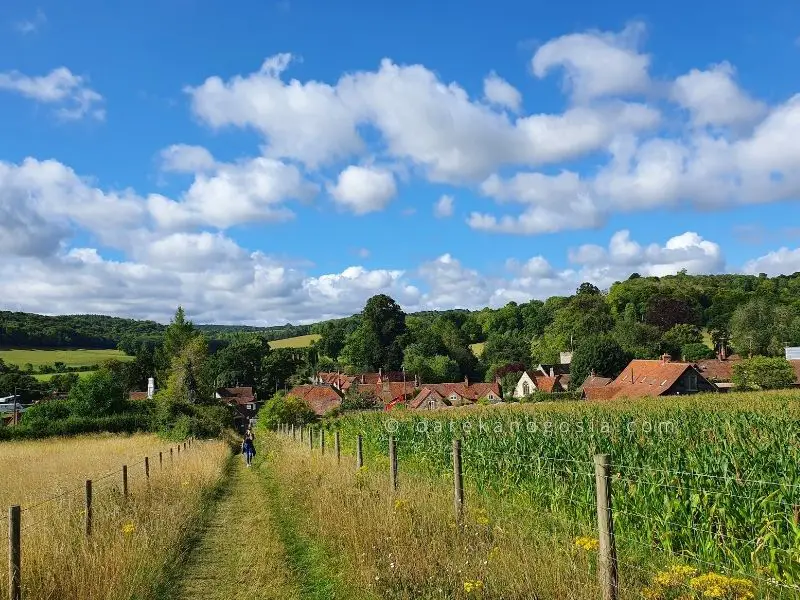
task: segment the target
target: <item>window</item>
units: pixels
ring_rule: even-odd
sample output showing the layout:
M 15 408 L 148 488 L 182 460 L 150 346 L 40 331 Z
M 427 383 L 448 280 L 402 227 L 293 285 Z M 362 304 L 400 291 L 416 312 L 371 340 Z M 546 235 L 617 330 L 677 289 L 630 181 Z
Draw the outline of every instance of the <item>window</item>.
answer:
M 522 387 L 523 392 L 523 396 L 529 396 L 531 392 L 530 390 L 530 386 L 528 382 L 523 382 L 523 389 Z
M 248 410 L 252 410 L 254 409 L 254 405 L 252 404 L 247 404 L 247 408 Z

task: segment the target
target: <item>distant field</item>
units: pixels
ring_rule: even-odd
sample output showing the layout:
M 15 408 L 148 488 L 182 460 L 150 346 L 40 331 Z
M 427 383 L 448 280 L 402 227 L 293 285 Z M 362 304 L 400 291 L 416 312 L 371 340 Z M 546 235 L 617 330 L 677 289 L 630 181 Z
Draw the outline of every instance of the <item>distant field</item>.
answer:
M 482 356 L 482 355 L 484 351 L 485 342 L 480 342 L 482 343 L 475 343 L 470 345 L 470 348 L 474 354 L 478 357 Z
M 269 344 L 271 349 L 282 348 L 302 348 L 310 346 L 313 342 L 317 341 L 322 337 L 318 334 L 309 334 L 307 335 L 299 336 L 278 340 L 270 341 Z
M 0 359 L 10 364 L 15 364 L 23 367 L 29 363 L 35 367 L 43 365 L 51 365 L 57 362 L 62 362 L 68 366 L 89 366 L 101 363 L 106 360 L 113 359 L 124 361 L 134 359 L 118 350 L 58 349 L 49 350 L 45 349 L 2 349 L 0 353 Z
M 33 374 L 33 377 L 39 381 L 49 381 L 55 374 Z M 76 374 L 80 377 L 78 378 L 83 378 L 87 377 L 96 371 L 81 371 Z

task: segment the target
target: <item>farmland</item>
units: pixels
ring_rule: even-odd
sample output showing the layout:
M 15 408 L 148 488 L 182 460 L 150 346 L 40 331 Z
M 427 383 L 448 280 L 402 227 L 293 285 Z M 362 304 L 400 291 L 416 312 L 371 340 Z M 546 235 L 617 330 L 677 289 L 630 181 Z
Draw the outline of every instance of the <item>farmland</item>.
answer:
M 201 520 L 208 503 L 208 496 L 224 474 L 228 451 L 222 442 L 195 442 L 191 448 L 169 459 L 169 445 L 154 436 L 117 436 L 104 435 L 59 440 L 3 443 L 0 447 L 0 505 L 20 504 L 22 508 L 23 597 L 27 599 L 61 598 L 68 600 L 82 598 L 153 598 L 180 553 L 193 524 Z M 90 545 L 84 539 L 84 482 L 93 478 L 93 521 Z M 122 498 L 121 467 L 124 463 L 129 466 L 129 499 Z M 145 456 L 150 456 L 151 477 L 146 479 L 142 462 Z M 7 578 L 0 579 L 0 597 L 8 597 Z M 6 540 L 7 520 L 0 521 L 0 536 Z M 6 564 L 7 544 L 3 544 L 0 559 Z M 164 466 L 159 466 L 158 451 L 165 453 Z M 26 476 L 19 477 L 22 468 Z
M 33 376 L 37 381 L 44 382 L 51 380 L 55 375 L 62 375 L 53 373 L 49 374 L 39 374 L 34 374 Z M 96 371 L 79 371 L 75 373 L 80 377 L 78 378 L 83 378 L 87 377 Z
M 322 337 L 318 334 L 309 334 L 294 337 L 270 341 L 269 344 L 271 349 L 284 348 L 303 348 L 311 346 L 313 342 L 317 341 Z
M 52 365 L 60 361 L 69 367 L 93 366 L 109 359 L 125 361 L 134 359 L 119 350 L 99 349 L 0 349 L 0 359 L 9 364 L 15 364 L 22 367 L 29 363 L 35 368 L 45 365 Z
M 547 514 L 560 524 L 554 537 L 570 531 L 574 537 L 597 538 L 593 454 L 610 453 L 613 475 L 615 524 L 620 560 L 627 564 L 626 577 L 645 586 L 662 569 L 678 563 L 704 572 L 710 570 L 743 577 L 775 592 L 800 584 L 800 532 L 797 525 L 797 506 L 800 502 L 800 400 L 797 391 L 769 394 L 736 394 L 653 401 L 624 402 L 598 406 L 550 403 L 421 413 L 399 412 L 391 415 L 402 473 L 432 482 L 445 480 L 452 468 L 451 439 L 462 436 L 465 479 L 473 507 L 487 507 L 486 522 L 507 521 L 505 527 Z M 366 468 L 387 471 L 387 415 L 363 414 L 346 417 L 338 422 L 344 448 L 351 453 L 357 433 L 363 434 Z M 562 589 L 556 595 L 571 594 Z

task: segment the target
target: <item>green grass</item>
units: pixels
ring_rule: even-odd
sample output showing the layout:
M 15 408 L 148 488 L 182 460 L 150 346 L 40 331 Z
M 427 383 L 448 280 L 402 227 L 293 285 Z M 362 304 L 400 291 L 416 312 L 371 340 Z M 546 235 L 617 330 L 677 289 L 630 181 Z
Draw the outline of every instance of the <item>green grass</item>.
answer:
M 44 365 L 51 365 L 57 362 L 62 362 L 68 366 L 91 366 L 110 359 L 125 361 L 133 360 L 133 357 L 129 356 L 118 350 L 99 349 L 1 349 L 0 358 L 8 364 L 13 364 L 23 367 L 27 364 L 32 364 L 34 368 Z
M 483 352 L 484 352 L 485 342 L 481 342 L 479 343 L 475 343 L 470 345 L 470 348 L 475 356 L 479 357 L 482 356 Z
M 317 341 L 322 337 L 318 334 L 309 334 L 307 335 L 299 336 L 278 340 L 270 341 L 269 344 L 271 349 L 284 348 L 303 348 L 311 346 L 312 343 Z
M 49 381 L 55 374 L 33 374 L 33 377 L 39 381 Z M 80 378 L 84 378 L 96 372 L 94 371 L 81 371 L 76 373 Z

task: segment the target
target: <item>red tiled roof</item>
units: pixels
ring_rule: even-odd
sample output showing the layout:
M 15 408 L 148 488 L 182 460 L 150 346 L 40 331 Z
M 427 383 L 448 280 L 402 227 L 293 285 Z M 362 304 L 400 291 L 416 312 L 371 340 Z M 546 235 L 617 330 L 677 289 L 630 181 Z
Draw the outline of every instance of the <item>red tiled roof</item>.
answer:
M 633 360 L 613 382 L 604 388 L 596 388 L 604 391 L 613 388 L 616 392 L 610 397 L 617 398 L 625 397 L 634 398 L 662 395 L 668 391 L 688 369 L 694 369 L 693 363 L 665 362 L 661 360 Z M 598 393 L 591 392 L 592 399 L 598 399 Z M 698 373 L 698 377 L 703 378 L 702 374 Z M 606 395 L 599 392 L 600 397 Z
M 462 398 L 474 402 L 487 396 L 491 391 L 495 396 L 500 397 L 500 386 L 498 382 L 490 383 L 481 383 L 468 384 L 462 383 L 453 383 L 425 384 L 421 391 L 408 405 L 412 408 L 418 408 L 422 403 L 431 393 L 435 393 L 444 398 L 449 396 L 454 392 Z
M 728 382 L 732 381 L 733 365 L 741 361 L 740 357 L 732 358 L 724 360 L 716 359 L 705 359 L 697 362 L 698 369 L 706 379 L 713 381 Z
M 146 392 L 134 391 L 129 393 L 129 401 L 143 401 L 148 399 L 148 393 Z
M 356 378 L 357 377 L 349 375 L 333 372 L 321 372 L 317 374 L 319 379 L 323 384 L 333 385 L 343 390 L 347 390 L 352 385 Z
M 584 389 L 593 388 L 604 387 L 608 385 L 612 382 L 611 378 L 592 376 L 591 375 L 585 379 L 583 383 L 578 389 L 578 391 L 583 391 Z
M 342 397 L 332 386 L 323 384 L 317 385 L 305 384 L 293 388 L 289 391 L 288 395 L 299 398 L 305 402 L 316 414 L 323 415 L 331 410 L 340 407 L 342 403 Z
M 538 390 L 548 393 L 552 393 L 558 384 L 560 376 L 553 377 L 545 376 L 541 376 L 536 377 L 534 381 Z
M 416 390 L 414 381 L 407 381 L 405 382 L 394 382 L 378 383 L 368 384 L 354 383 L 356 392 L 379 399 L 386 404 L 401 396 L 413 394 Z
M 610 400 L 619 392 L 619 388 L 611 384 L 605 386 L 595 387 L 588 387 L 583 390 L 583 396 L 587 401 L 602 400 Z

